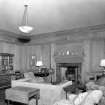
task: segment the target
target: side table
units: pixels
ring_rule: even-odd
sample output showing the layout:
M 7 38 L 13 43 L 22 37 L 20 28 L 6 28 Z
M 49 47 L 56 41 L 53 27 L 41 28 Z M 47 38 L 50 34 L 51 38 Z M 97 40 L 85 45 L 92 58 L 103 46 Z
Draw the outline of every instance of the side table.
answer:
M 35 88 L 24 87 L 16 86 L 18 87 L 14 87 L 12 88 L 6 89 L 5 94 L 5 99 L 7 100 L 7 104 L 9 105 L 9 101 L 22 103 L 25 104 L 29 105 L 29 102 L 32 97 L 34 97 L 36 100 L 36 105 L 38 105 L 38 100 L 40 96 L 40 90 Z
M 67 94 L 70 93 L 75 93 L 76 89 L 77 88 L 73 85 L 69 85 L 69 86 L 63 88 L 66 93 L 66 100 L 67 98 Z

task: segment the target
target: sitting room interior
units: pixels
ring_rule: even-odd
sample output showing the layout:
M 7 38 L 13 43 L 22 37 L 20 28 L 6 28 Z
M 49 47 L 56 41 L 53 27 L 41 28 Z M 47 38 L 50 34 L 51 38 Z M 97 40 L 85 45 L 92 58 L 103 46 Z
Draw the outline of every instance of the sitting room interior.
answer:
M 105 0 L 84 0 L 86 1 L 80 0 L 43 0 L 0 0 L 0 92 L 1 90 L 0 97 L 0 102 L 4 105 L 5 97 L 5 90 L 17 86 L 29 86 L 29 85 L 33 87 L 33 82 L 38 82 L 36 83 L 35 87 L 40 89 L 40 96 L 45 90 L 41 87 L 44 87 L 43 83 L 47 83 L 46 84 L 48 95 L 51 93 L 49 88 L 51 88 L 55 93 L 59 91 L 60 96 L 63 87 L 65 92 L 70 92 L 77 93 L 81 92 L 86 91 L 86 84 L 90 81 L 97 81 L 101 83 L 101 79 L 98 81 L 98 79 L 105 76 L 105 16 Z M 49 100 L 43 98 L 39 105 L 49 104 L 43 103 Z M 52 100 L 48 102 L 51 105 L 56 101 Z M 30 78 L 33 77 L 35 81 L 26 80 Z M 32 72 L 31 77 L 26 74 Z M 102 83 L 105 87 L 105 79 Z M 24 82 L 22 80 L 25 78 Z M 67 86 L 69 84 L 70 88 Z M 41 82 L 43 84 L 38 83 Z M 52 86 L 47 85 L 48 84 Z

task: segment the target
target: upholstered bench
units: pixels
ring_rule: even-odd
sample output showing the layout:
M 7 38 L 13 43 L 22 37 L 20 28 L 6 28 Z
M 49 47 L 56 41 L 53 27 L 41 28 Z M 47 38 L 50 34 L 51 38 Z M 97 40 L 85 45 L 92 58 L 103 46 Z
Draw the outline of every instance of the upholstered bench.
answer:
M 7 100 L 7 104 L 9 105 L 9 101 L 22 103 L 27 104 L 29 104 L 29 102 L 31 98 L 35 98 L 36 100 L 36 105 L 38 105 L 38 100 L 40 96 L 40 90 L 38 89 L 26 87 L 22 87 L 18 86 L 19 87 L 15 87 L 7 89 L 6 88 L 5 95 L 5 99 Z

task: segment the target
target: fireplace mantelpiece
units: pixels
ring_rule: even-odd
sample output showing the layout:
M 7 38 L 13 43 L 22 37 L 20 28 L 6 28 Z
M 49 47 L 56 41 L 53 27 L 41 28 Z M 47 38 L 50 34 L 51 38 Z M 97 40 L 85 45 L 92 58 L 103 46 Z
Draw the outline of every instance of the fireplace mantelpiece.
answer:
M 83 61 L 83 56 L 74 56 L 67 55 L 63 56 L 55 56 L 55 62 L 58 63 L 82 63 Z

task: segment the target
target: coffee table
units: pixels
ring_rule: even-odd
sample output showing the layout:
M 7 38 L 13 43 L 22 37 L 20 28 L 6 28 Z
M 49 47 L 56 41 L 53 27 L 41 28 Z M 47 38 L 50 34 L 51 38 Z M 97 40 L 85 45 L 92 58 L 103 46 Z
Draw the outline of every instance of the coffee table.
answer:
M 31 98 L 35 98 L 36 100 L 36 105 L 38 105 L 38 100 L 40 96 L 40 90 L 35 88 L 23 87 L 17 86 L 12 88 L 6 89 L 5 94 L 5 99 L 7 100 L 7 104 L 9 105 L 9 101 L 23 103 L 29 105 L 29 102 Z

